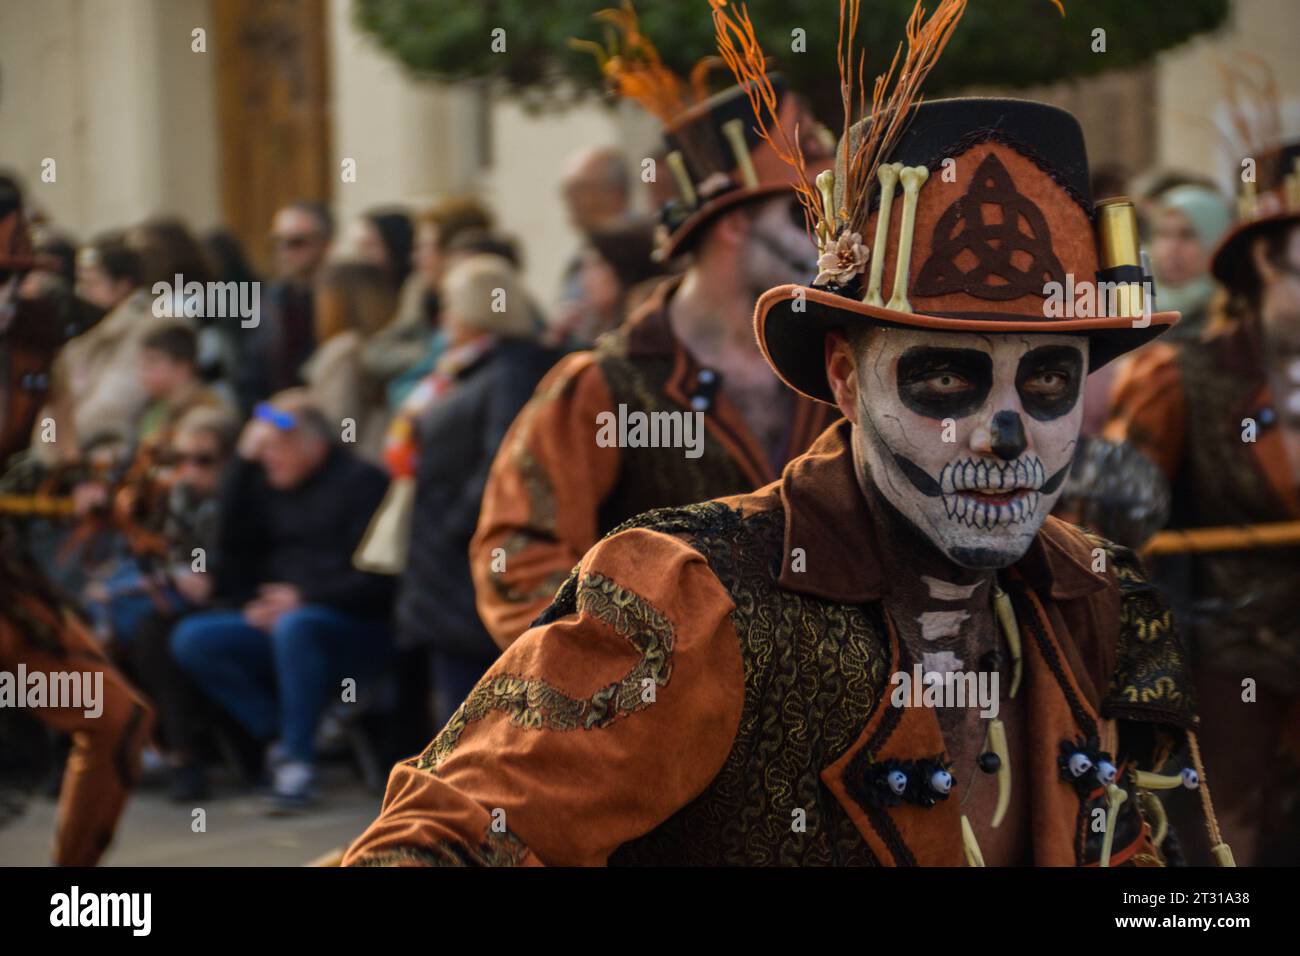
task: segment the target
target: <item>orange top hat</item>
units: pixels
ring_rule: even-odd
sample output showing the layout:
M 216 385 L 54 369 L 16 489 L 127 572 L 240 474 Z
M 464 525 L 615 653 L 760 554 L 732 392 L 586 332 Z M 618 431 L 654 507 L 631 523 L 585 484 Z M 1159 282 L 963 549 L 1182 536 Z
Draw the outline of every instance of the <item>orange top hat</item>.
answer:
M 737 205 L 796 189 L 797 173 L 777 152 L 765 132 L 765 105 L 782 138 L 797 145 L 808 165 L 818 171 L 831 164 L 833 136 L 815 121 L 804 102 L 776 75 L 757 83 L 742 82 L 711 96 L 708 91 L 708 74 L 723 61 L 713 56 L 699 61 L 685 82 L 664 66 L 653 43 L 642 33 L 634 10 L 626 2 L 622 9 L 601 11 L 595 16 L 615 28 L 605 47 L 582 39 L 571 42 L 594 53 L 615 94 L 636 101 L 664 124 L 666 162 L 676 194 L 661 207 L 657 257 L 666 259 L 689 251 L 703 226 Z

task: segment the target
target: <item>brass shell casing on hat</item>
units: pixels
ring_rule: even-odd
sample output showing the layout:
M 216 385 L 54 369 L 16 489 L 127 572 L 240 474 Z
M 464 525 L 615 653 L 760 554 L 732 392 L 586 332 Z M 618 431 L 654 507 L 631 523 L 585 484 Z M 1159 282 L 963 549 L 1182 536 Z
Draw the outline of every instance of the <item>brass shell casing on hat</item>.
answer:
M 1140 266 L 1140 247 L 1138 233 L 1136 211 L 1133 203 L 1124 196 L 1099 201 L 1096 206 L 1097 224 L 1099 247 L 1099 265 L 1103 270 L 1123 265 Z
M 1141 280 L 1141 254 L 1135 205 L 1124 196 L 1100 201 L 1096 205 L 1096 226 L 1098 241 L 1098 282 L 1116 282 L 1114 301 L 1116 316 L 1137 318 L 1143 315 L 1143 284 Z

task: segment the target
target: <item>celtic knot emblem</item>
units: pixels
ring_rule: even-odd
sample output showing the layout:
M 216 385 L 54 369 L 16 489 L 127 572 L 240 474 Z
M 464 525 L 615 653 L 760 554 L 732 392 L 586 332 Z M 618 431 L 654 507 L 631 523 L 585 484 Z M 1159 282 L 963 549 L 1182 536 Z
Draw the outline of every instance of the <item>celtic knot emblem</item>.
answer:
M 1044 286 L 1047 281 L 1065 282 L 1064 271 L 1053 250 L 1050 231 L 1042 212 L 1030 199 L 1018 192 L 1007 170 L 992 153 L 980 165 L 968 191 L 948 207 L 935 226 L 930 255 L 912 288 L 915 295 L 932 296 L 963 292 L 982 299 L 1005 301 L 1032 294 L 1045 298 Z M 994 205 L 1000 212 L 994 221 L 986 220 L 987 209 Z

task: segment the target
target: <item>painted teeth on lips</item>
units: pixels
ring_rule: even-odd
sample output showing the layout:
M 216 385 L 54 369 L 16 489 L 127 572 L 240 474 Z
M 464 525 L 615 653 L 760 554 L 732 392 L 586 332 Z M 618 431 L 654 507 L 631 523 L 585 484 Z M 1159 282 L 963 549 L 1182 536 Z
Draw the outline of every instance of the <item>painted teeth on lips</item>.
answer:
M 1040 489 L 1045 479 L 1045 473 L 1040 461 L 1036 458 L 1027 460 L 1004 463 L 968 459 L 945 465 L 938 480 L 944 493 L 975 497 L 985 502 L 1008 502 Z

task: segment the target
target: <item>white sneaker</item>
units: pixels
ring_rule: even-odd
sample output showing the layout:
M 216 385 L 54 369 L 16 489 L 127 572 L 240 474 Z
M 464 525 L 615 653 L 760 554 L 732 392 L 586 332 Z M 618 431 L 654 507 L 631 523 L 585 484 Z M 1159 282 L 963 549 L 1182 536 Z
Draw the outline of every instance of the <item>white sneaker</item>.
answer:
M 318 797 L 315 772 L 312 765 L 302 761 L 286 760 L 275 769 L 272 790 L 268 798 L 268 812 L 273 815 L 292 813 L 305 809 L 315 803 Z

